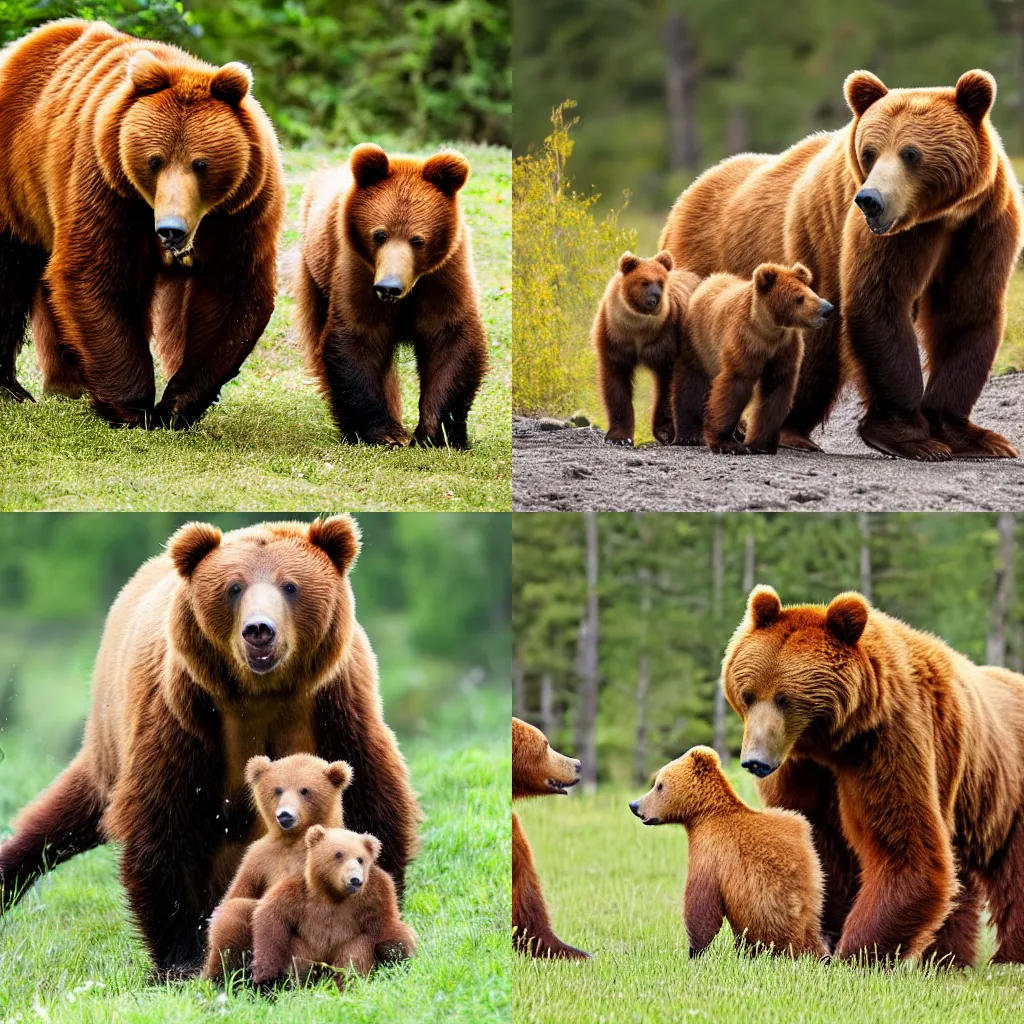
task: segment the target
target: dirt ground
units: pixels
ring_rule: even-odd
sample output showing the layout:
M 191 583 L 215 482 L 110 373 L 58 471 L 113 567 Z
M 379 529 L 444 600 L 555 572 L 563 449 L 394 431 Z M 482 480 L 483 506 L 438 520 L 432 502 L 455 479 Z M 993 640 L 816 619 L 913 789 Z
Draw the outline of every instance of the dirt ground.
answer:
M 860 409 L 854 395 L 846 394 L 825 428 L 814 435 L 825 454 L 782 451 L 773 456 L 721 456 L 702 449 L 645 445 L 634 450 L 605 445 L 602 431 L 592 427 L 553 429 L 554 422 L 515 418 L 513 425 L 513 508 L 517 511 L 673 511 L 798 510 L 827 511 L 1024 510 L 1024 459 L 922 463 L 887 458 L 866 447 L 855 432 Z M 991 378 L 975 408 L 973 419 L 981 425 L 998 431 L 1024 452 L 1024 373 Z

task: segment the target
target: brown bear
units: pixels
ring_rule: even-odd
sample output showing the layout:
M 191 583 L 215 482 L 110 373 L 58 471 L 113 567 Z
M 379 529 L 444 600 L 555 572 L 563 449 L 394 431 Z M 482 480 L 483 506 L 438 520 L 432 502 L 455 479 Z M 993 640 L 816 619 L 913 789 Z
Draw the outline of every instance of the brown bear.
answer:
M 0 52 L 0 397 L 32 398 L 15 378 L 16 361 L 29 317 L 46 391 L 77 397 L 87 392 L 96 411 L 113 425 L 186 427 L 198 420 L 241 366 L 265 328 L 275 304 L 277 243 L 286 204 L 282 169 L 273 126 L 250 93 L 251 73 L 235 62 L 217 69 L 172 46 L 124 35 L 105 23 L 65 20 L 43 26 Z M 151 339 L 168 381 L 156 405 Z
M 349 572 L 360 546 L 356 522 L 344 515 L 309 523 L 272 522 L 223 534 L 213 525 L 190 522 L 171 536 L 166 554 L 148 560 L 122 590 L 110 610 L 95 666 L 92 706 L 80 752 L 54 783 L 14 819 L 13 836 L 0 845 L 0 907 L 15 901 L 39 874 L 77 853 L 109 840 L 121 844 L 121 876 L 130 908 L 159 972 L 185 976 L 201 969 L 205 950 L 205 922 L 227 889 L 247 846 L 263 834 L 264 826 L 252 808 L 244 773 L 248 758 L 306 753 L 351 764 L 355 778 L 345 795 L 345 821 L 353 828 L 371 830 L 385 843 L 381 863 L 402 893 L 406 865 L 417 850 L 420 813 L 395 736 L 383 721 L 374 653 L 356 617 Z
M 759 586 L 751 593 L 746 614 L 725 652 L 722 677 L 726 698 L 744 721 L 742 765 L 761 780 L 757 788 L 765 805 L 801 811 L 810 821 L 826 878 L 825 934 L 839 957 L 936 957 L 950 964 L 976 963 L 980 910 L 986 899 L 997 934 L 997 962 L 1024 962 L 1024 912 L 1019 898 L 1024 872 L 1024 676 L 999 668 L 977 666 L 942 642 L 870 607 L 860 594 L 843 592 L 826 605 L 782 606 L 774 589 Z
M 690 295 L 699 279 L 688 271 L 674 271 L 672 258 L 666 251 L 646 260 L 626 251 L 620 258 L 617 272 L 608 283 L 593 323 L 591 337 L 598 356 L 599 383 L 608 423 L 606 442 L 632 447 L 634 437 L 633 384 L 637 366 L 642 365 L 651 370 L 655 378 L 655 399 L 652 411 L 652 434 L 658 443 L 671 444 L 676 436 L 670 397 L 672 377 L 679 349 L 685 342 L 685 317 Z
M 296 754 L 273 761 L 264 756 L 251 757 L 246 765 L 245 776 L 253 802 L 267 833 L 249 846 L 229 888 L 211 918 L 204 977 L 218 980 L 224 971 L 242 967 L 242 955 L 251 948 L 249 924 L 256 902 L 270 888 L 284 878 L 303 873 L 306 859 L 305 832 L 314 825 L 342 828 L 343 818 L 341 795 L 351 782 L 351 767 L 344 761 L 328 762 L 308 754 Z
M 423 159 L 389 155 L 377 145 L 363 144 L 354 148 L 348 167 L 323 171 L 311 177 L 300 204 L 301 252 L 294 279 L 298 329 L 309 367 L 330 405 L 343 442 L 404 445 L 411 440 L 402 423 L 400 387 L 394 363 L 397 343 L 412 342 L 420 381 L 419 421 L 411 441 L 422 445 L 468 447 L 467 418 L 487 365 L 487 348 L 472 260 L 469 229 L 462 217 L 457 196 L 471 170 L 463 155 L 451 150 Z
M 517 952 L 543 958 L 589 959 L 590 954 L 560 941 L 553 931 L 543 893 L 534 865 L 531 847 L 517 815 L 512 813 L 512 927 L 513 945 Z M 512 800 L 554 794 L 563 795 L 579 781 L 581 763 L 552 750 L 544 734 L 526 722 L 512 718 Z
M 393 879 L 376 865 L 382 846 L 376 836 L 314 825 L 306 834 L 307 859 L 304 872 L 279 883 L 258 903 L 252 919 L 253 949 L 252 982 L 261 986 L 281 979 L 287 974 L 303 984 L 321 964 L 343 971 L 351 968 L 364 977 L 376 966 L 375 948 L 385 942 L 399 943 L 407 957 L 415 954 L 417 938 L 414 931 L 401 920 Z M 335 975 L 338 988 L 344 988 L 344 974 Z
M 810 825 L 802 815 L 788 810 L 754 811 L 739 798 L 723 771 L 716 751 L 699 745 L 657 772 L 652 789 L 628 807 L 645 825 L 682 824 L 688 835 L 688 860 L 684 907 L 690 957 L 703 953 L 718 934 L 724 919 L 728 920 L 738 944 L 747 944 L 781 954 L 826 956 L 828 952 L 821 935 L 823 876 L 813 843 Z
M 744 154 L 707 170 L 676 202 L 660 240 L 679 265 L 705 276 L 724 270 L 748 278 L 760 262 L 802 263 L 811 268 L 820 293 L 837 302 L 838 316 L 808 338 L 794 405 L 785 425 L 783 444 L 818 450 L 809 433 L 827 418 L 845 379 L 856 379 L 866 406 L 859 433 L 867 444 L 889 455 L 930 460 L 963 457 L 1016 457 L 1016 449 L 998 434 L 974 425 L 968 418 L 989 373 L 1005 328 L 1007 290 L 1021 246 L 1021 197 L 1011 164 L 988 117 L 997 92 L 993 77 L 984 71 L 968 71 L 953 88 L 889 89 L 872 74 L 861 70 L 847 77 L 844 92 L 854 120 L 840 131 L 814 134 L 778 156 Z M 925 388 L 918 344 L 924 348 L 930 370 Z
M 704 441 L 712 451 L 730 454 L 775 453 L 781 428 L 792 404 L 804 347 L 804 330 L 820 328 L 830 316 L 834 306 L 813 292 L 811 272 L 799 262 L 791 267 L 768 263 L 756 267 L 750 281 L 728 274 L 715 274 L 701 282 L 691 295 L 688 325 L 692 347 L 700 364 L 699 369 L 681 363 L 675 384 L 677 422 L 690 425 L 700 421 L 702 411 L 699 405 L 687 407 L 688 396 L 711 389 L 703 415 Z M 735 437 L 742 413 L 750 406 L 742 442 Z M 682 378 L 701 372 L 699 385 Z

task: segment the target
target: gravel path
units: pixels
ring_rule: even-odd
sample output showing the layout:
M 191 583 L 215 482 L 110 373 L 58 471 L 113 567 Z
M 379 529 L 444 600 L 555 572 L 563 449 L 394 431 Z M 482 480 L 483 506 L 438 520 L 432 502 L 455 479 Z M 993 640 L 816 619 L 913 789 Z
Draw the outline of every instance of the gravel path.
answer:
M 554 422 L 515 418 L 513 425 L 513 508 L 518 511 L 614 510 L 619 511 L 805 510 L 819 511 L 1024 510 L 1024 460 L 962 461 L 918 463 L 884 457 L 865 446 L 856 433 L 859 405 L 850 393 L 838 405 L 825 429 L 813 435 L 825 454 L 781 451 L 776 455 L 731 457 L 712 454 L 705 449 L 646 445 L 634 450 L 605 445 L 602 432 L 593 427 L 553 429 Z M 976 406 L 973 418 L 981 425 L 998 431 L 1024 452 L 1024 373 L 991 378 Z

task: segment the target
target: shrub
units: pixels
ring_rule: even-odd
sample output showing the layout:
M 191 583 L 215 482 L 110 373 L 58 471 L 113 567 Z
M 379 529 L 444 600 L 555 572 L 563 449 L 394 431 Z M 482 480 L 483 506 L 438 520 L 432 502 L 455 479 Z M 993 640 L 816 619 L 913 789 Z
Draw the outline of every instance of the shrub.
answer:
M 565 170 L 574 145 L 570 133 L 578 118 L 566 121 L 564 112 L 576 105 L 568 100 L 552 113 L 553 130 L 538 153 L 518 157 L 513 164 L 513 407 L 518 414 L 566 415 L 587 404 L 594 388 L 595 362 L 589 339 L 590 326 L 605 285 L 623 251 L 637 247 L 637 233 L 620 227 L 615 209 L 598 222 L 592 210 L 600 196 L 575 193 Z

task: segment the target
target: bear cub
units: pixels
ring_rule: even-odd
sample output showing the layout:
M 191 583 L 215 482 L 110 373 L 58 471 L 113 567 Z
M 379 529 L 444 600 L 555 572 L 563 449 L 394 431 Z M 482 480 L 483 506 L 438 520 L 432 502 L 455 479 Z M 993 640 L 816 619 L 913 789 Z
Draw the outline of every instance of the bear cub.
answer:
M 702 371 L 711 388 L 703 414 L 704 442 L 711 451 L 729 454 L 774 453 L 778 447 L 782 426 L 792 407 L 803 355 L 803 330 L 820 328 L 829 319 L 835 307 L 812 290 L 812 273 L 800 262 L 790 267 L 767 263 L 758 266 L 749 281 L 730 274 L 715 274 L 705 279 L 695 290 L 690 301 L 688 323 L 694 351 L 701 366 L 682 369 L 680 376 Z M 681 428 L 698 414 L 684 398 L 677 409 L 677 428 Z M 747 412 L 743 442 L 734 436 L 746 408 Z M 677 397 L 693 388 L 681 379 L 676 381 Z
M 343 821 L 342 794 L 352 781 L 352 769 L 345 760 L 330 763 L 312 755 L 299 753 L 272 761 L 266 756 L 254 756 L 246 762 L 245 777 L 251 791 L 253 801 L 267 831 L 264 836 L 250 845 L 226 894 L 212 916 L 204 977 L 219 980 L 225 967 L 229 971 L 242 967 L 244 954 L 251 949 L 251 919 L 259 898 L 281 880 L 303 874 L 306 860 L 305 834 L 313 824 L 340 829 Z
M 670 398 L 672 377 L 680 346 L 685 343 L 685 319 L 690 297 L 700 278 L 688 271 L 674 269 L 671 254 L 662 251 L 652 258 L 643 259 L 627 251 L 621 256 L 617 272 L 608 283 L 592 326 L 592 342 L 597 352 L 599 365 L 599 385 L 608 423 L 606 442 L 632 447 L 634 437 L 633 384 L 637 365 L 645 366 L 653 372 L 655 379 L 655 399 L 652 412 L 652 434 L 660 444 L 672 444 L 676 434 Z
M 376 947 L 386 941 L 402 947 L 405 956 L 414 955 L 417 939 L 414 931 L 401 921 L 395 888 L 390 875 L 375 865 L 381 850 L 380 840 L 371 835 L 315 825 L 307 831 L 304 842 L 306 853 L 305 872 L 280 882 L 260 901 L 253 916 L 254 951 L 251 980 L 259 986 L 291 976 L 301 984 L 315 974 L 319 964 L 344 970 L 350 967 L 365 977 L 377 963 Z M 335 975 L 339 990 L 344 986 L 344 974 Z
M 717 754 L 710 748 L 698 745 L 657 772 L 652 790 L 628 807 L 646 825 L 681 824 L 687 829 L 689 856 L 684 902 L 685 922 L 691 958 L 706 950 L 727 918 L 737 941 L 793 956 L 808 953 L 822 958 L 828 953 L 820 931 L 824 889 L 823 874 L 812 841 L 811 827 L 803 815 L 787 810 L 754 811 L 741 800 L 724 774 Z

